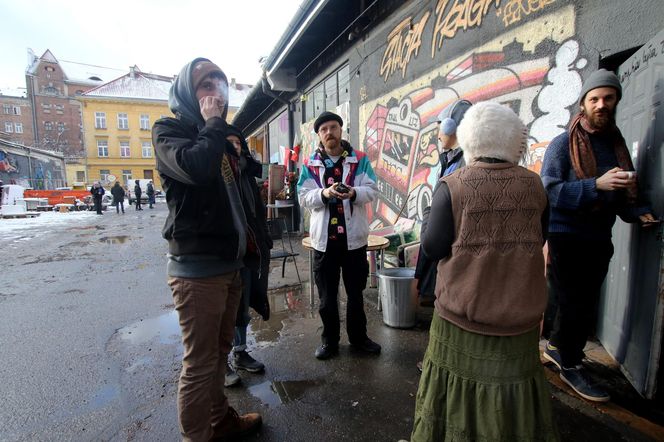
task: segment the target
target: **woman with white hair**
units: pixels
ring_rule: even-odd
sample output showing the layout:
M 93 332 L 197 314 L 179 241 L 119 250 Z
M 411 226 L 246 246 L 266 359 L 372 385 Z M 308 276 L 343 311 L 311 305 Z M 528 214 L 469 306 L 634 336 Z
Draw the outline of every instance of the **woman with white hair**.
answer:
M 526 128 L 515 113 L 507 107 L 492 102 L 483 102 L 470 107 L 456 132 L 468 166 L 442 178 L 434 194 L 428 225 L 422 233 L 421 242 L 427 257 L 439 260 L 434 314 L 417 397 L 412 441 L 456 440 L 525 441 L 530 440 L 553 441 L 558 439 L 552 416 L 548 385 L 545 380 L 538 350 L 539 324 L 547 301 L 542 248 L 545 240 L 548 212 L 547 196 L 538 175 L 518 165 L 526 149 Z

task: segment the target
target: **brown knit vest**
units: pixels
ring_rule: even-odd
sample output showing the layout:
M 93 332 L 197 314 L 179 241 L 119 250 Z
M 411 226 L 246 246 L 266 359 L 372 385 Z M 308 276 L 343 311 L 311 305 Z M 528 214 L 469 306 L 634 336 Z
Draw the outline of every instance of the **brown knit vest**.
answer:
M 436 308 L 440 316 L 464 329 L 486 335 L 518 335 L 538 325 L 546 304 L 546 286 L 544 274 L 543 242 L 541 216 L 547 205 L 547 197 L 539 176 L 525 168 L 508 163 L 474 163 L 444 178 L 450 190 L 455 228 L 455 236 L 450 256 L 439 262 L 436 286 Z

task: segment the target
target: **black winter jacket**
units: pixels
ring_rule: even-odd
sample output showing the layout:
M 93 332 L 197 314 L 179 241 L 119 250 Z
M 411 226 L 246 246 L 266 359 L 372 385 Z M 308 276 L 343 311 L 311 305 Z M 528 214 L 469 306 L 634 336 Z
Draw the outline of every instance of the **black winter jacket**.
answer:
M 232 145 L 226 141 L 227 124 L 223 119 L 215 117 L 208 120 L 201 130 L 181 119 L 163 118 L 155 122 L 152 133 L 157 165 L 169 211 L 162 233 L 169 244 L 169 252 L 173 255 L 214 255 L 224 260 L 233 261 L 243 258 L 245 245 L 240 243 L 240 235 L 231 218 L 232 209 L 221 172 L 222 159 L 227 149 L 232 149 Z

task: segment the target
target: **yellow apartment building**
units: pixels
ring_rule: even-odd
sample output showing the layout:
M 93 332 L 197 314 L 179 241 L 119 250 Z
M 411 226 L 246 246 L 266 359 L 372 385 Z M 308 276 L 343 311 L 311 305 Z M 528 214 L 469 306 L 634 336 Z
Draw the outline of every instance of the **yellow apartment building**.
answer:
M 68 181 L 78 183 L 84 180 L 87 187 L 96 181 L 101 181 L 103 186 L 110 187 L 118 180 L 124 186 L 138 179 L 152 179 L 156 188 L 161 189 L 161 184 L 156 168 L 156 164 L 151 137 L 151 127 L 156 120 L 164 116 L 173 116 L 168 107 L 168 94 L 173 78 L 141 72 L 137 67 L 133 67 L 128 74 L 90 90 L 80 95 L 85 151 L 85 158 L 78 164 L 68 168 Z
M 104 187 L 111 187 L 117 179 L 124 186 L 138 179 L 153 179 L 156 189 L 161 189 L 161 182 L 157 170 L 151 138 L 151 128 L 155 121 L 164 116 L 173 116 L 168 107 L 168 94 L 174 78 L 141 72 L 137 67 L 133 67 L 128 74 L 90 90 L 80 95 L 85 153 L 85 157 L 76 163 L 67 165 L 67 180 L 76 187 L 89 186 L 96 181 L 101 181 Z M 231 120 L 234 114 L 247 96 L 251 85 L 237 84 L 233 78 L 229 87 L 229 111 L 227 121 Z M 133 183 L 129 188 L 133 190 Z

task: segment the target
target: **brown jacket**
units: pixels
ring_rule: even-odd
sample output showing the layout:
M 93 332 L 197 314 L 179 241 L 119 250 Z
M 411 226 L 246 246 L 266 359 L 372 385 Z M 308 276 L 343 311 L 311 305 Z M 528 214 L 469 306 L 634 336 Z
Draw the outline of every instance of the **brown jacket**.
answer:
M 515 335 L 523 333 L 538 325 L 546 305 L 546 286 L 544 272 L 542 216 L 547 207 L 547 197 L 539 176 L 524 168 L 508 163 L 485 163 L 475 162 L 443 179 L 450 191 L 455 234 L 450 255 L 439 262 L 436 289 L 436 308 L 440 316 L 466 330 L 487 335 Z

